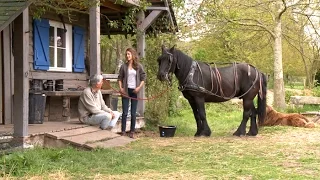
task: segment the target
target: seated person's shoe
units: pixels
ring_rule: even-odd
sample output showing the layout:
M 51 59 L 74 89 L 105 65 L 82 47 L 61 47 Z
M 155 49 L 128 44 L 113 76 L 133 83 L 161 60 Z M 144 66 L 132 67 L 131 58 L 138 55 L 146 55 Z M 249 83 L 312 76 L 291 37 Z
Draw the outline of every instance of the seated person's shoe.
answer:
M 105 130 L 108 130 L 110 131 L 114 128 L 112 126 L 108 126 Z

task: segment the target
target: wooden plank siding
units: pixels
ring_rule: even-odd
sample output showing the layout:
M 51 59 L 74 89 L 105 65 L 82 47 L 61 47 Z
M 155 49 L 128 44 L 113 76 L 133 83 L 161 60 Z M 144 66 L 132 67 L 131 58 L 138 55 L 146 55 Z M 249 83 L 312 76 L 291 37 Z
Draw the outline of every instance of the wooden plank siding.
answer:
M 78 86 L 85 87 L 87 86 L 87 81 L 89 78 L 87 73 L 88 69 L 82 73 L 66 72 L 48 71 L 34 70 L 33 66 L 34 60 L 33 61 L 34 56 L 33 47 L 33 19 L 34 7 L 30 5 L 30 12 L 29 25 L 30 29 L 29 44 L 29 71 L 30 69 L 29 78 L 30 80 L 34 79 L 53 80 L 60 79 L 64 79 L 64 89 L 73 88 L 77 88 Z M 64 23 L 82 27 L 86 30 L 85 41 L 85 58 L 87 53 L 89 50 L 88 44 L 88 40 L 89 28 L 88 30 L 89 22 L 89 14 L 75 13 L 71 14 L 70 18 L 66 16 L 63 16 Z M 59 22 L 61 22 L 60 18 L 55 12 L 51 11 L 47 11 L 46 13 L 41 16 L 41 18 L 52 20 Z
M 3 121 L 3 79 L 2 81 L 3 77 L 3 61 L 2 50 L 3 52 L 2 45 L 2 31 L 0 31 L 0 124 L 1 124 L 5 123 Z
M 8 25 L 3 31 L 3 47 L 4 51 L 3 52 L 3 84 L 4 88 L 3 89 L 4 113 L 4 124 L 11 124 L 12 122 L 12 116 L 13 98 L 13 94 L 12 83 L 11 79 L 13 75 L 12 70 L 12 66 L 11 61 L 12 63 L 11 57 L 12 59 L 11 51 L 12 53 L 11 38 L 11 25 Z

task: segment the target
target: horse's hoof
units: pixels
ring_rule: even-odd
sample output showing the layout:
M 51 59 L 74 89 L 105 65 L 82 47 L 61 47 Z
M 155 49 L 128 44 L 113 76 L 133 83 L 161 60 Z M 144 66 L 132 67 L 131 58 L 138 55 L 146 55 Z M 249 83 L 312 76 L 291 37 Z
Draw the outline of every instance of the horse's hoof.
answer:
M 211 134 L 211 130 L 203 130 L 200 134 L 200 136 L 205 136 L 209 137 Z
M 245 132 L 244 134 L 237 131 L 233 133 L 233 136 L 239 136 L 237 137 L 245 136 Z
M 245 135 L 250 136 L 255 136 L 259 133 L 257 132 L 250 132 L 250 131 Z

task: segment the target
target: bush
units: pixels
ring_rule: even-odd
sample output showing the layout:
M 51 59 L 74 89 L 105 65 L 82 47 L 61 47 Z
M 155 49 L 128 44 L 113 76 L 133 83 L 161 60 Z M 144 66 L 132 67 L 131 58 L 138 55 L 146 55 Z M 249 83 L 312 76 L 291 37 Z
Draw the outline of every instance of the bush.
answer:
M 171 44 L 175 41 L 174 35 L 159 35 L 161 36 L 147 38 L 148 50 L 147 48 L 146 57 L 143 62 L 146 70 L 147 75 L 146 86 L 146 97 L 153 97 L 158 96 L 154 99 L 146 102 L 146 109 L 144 117 L 145 117 L 147 124 L 153 126 L 158 125 L 165 121 L 169 115 L 173 115 L 177 113 L 176 103 L 179 95 L 179 91 L 176 87 L 178 86 L 178 82 L 174 81 L 172 87 L 167 91 L 169 92 L 162 94 L 159 98 L 158 94 L 162 92 L 168 88 L 167 82 L 161 82 L 157 79 L 158 67 L 157 58 L 160 56 L 162 43 L 165 41 Z M 175 78 L 173 76 L 173 81 Z
M 320 86 L 318 86 L 312 89 L 313 96 L 315 96 L 320 97 Z
M 285 102 L 288 104 L 290 100 L 290 97 L 295 95 L 293 91 L 285 91 Z

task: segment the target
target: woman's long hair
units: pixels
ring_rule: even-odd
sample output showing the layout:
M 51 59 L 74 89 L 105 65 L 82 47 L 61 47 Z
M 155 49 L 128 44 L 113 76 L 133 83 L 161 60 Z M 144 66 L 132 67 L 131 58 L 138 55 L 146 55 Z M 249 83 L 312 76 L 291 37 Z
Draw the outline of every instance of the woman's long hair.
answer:
M 132 61 L 133 59 L 132 65 L 135 70 L 137 70 L 139 68 L 138 63 L 139 65 L 139 60 L 136 50 L 132 48 L 128 48 L 127 47 L 126 52 L 130 52 L 132 55 Z M 127 55 L 126 58 L 126 59 L 128 63 Z

